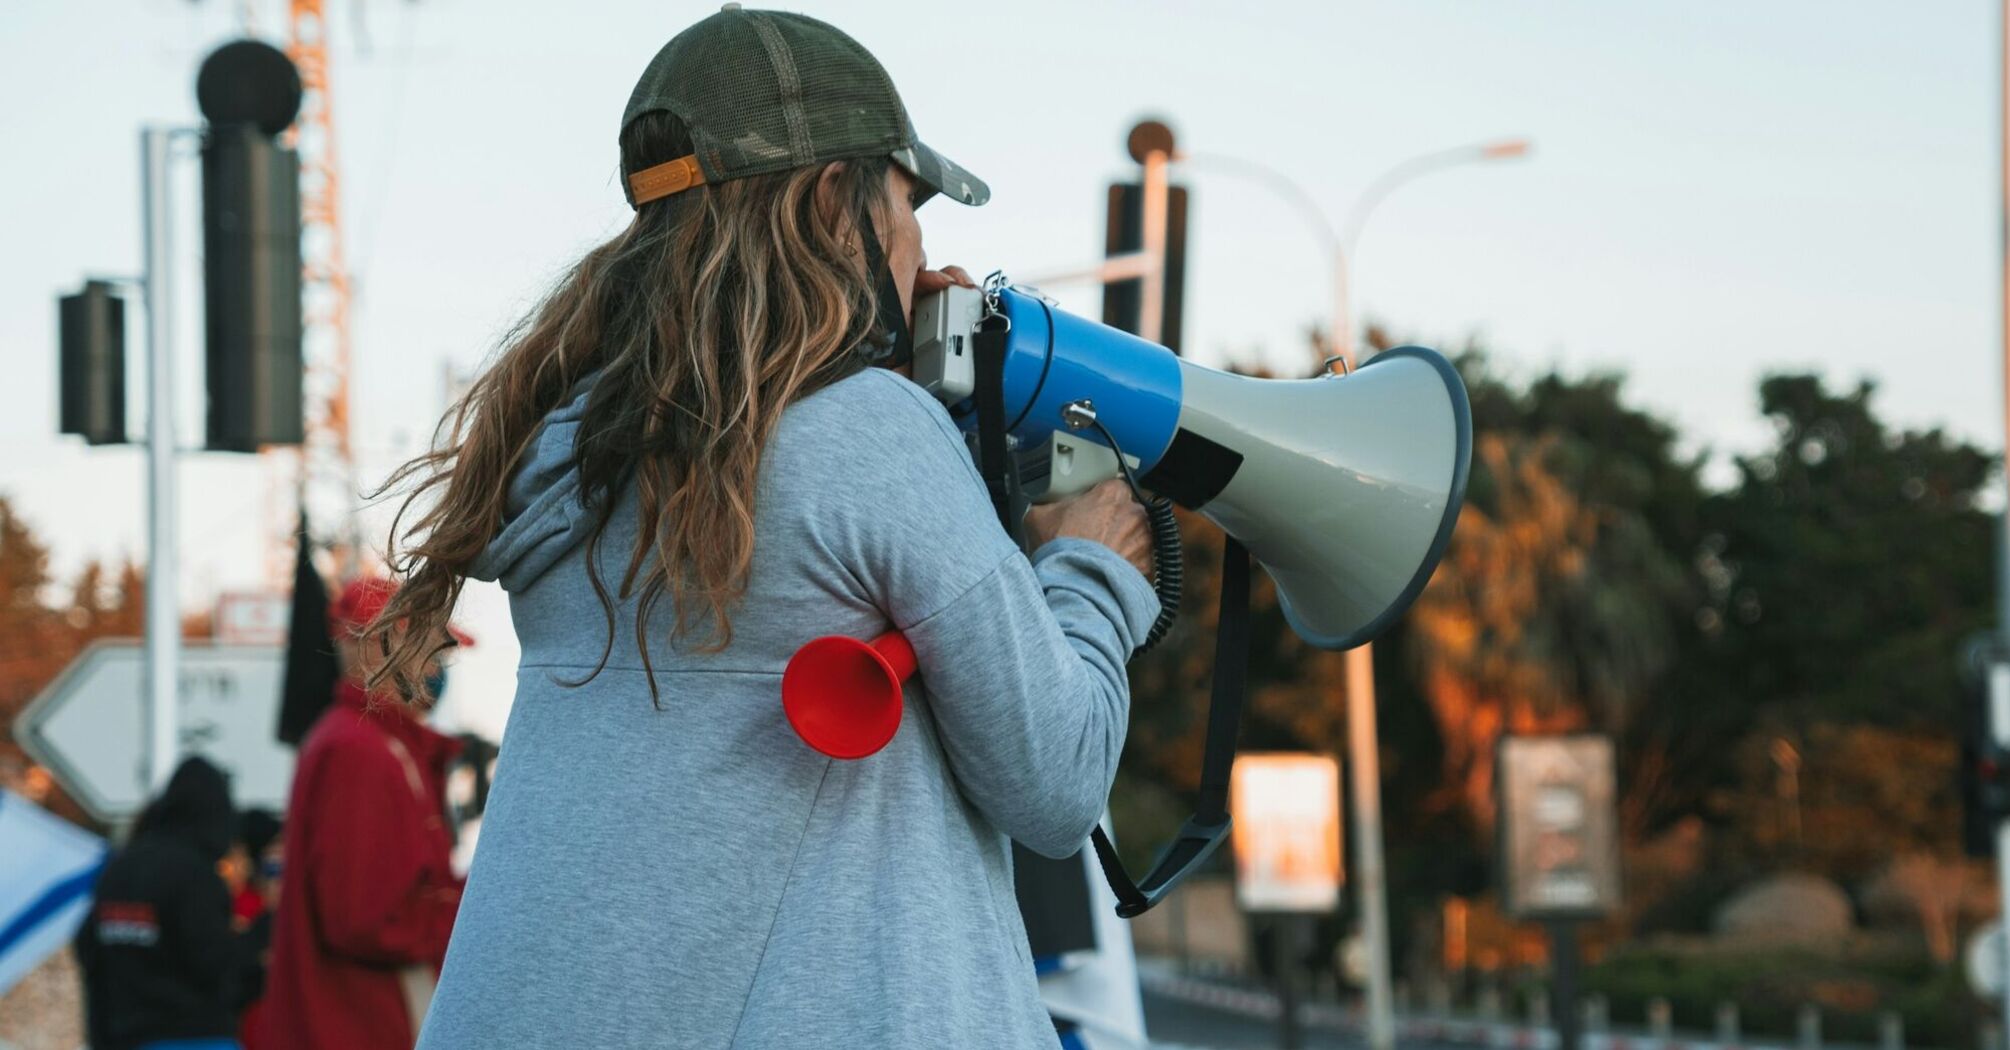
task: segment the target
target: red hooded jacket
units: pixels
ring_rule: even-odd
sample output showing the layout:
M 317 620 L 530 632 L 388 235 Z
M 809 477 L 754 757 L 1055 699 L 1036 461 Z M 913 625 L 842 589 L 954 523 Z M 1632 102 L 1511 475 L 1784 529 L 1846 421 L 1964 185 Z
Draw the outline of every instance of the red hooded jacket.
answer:
M 413 1016 L 407 1002 L 428 994 L 448 943 L 463 884 L 450 867 L 452 839 L 445 821 L 445 771 L 459 744 L 412 719 L 395 700 L 381 700 L 371 709 L 361 687 L 346 681 L 337 686 L 335 702 L 318 720 L 300 748 L 284 830 L 285 869 L 274 924 L 261 1045 L 276 1050 L 411 1050 L 422 1016 Z

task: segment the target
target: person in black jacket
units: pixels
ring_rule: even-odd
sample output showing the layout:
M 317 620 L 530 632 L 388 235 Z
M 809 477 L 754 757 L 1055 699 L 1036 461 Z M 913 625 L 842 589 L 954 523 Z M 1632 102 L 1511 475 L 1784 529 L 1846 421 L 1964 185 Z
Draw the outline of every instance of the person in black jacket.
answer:
M 92 1050 L 137 1050 L 164 1041 L 198 1041 L 178 1044 L 235 1048 L 234 976 L 241 959 L 233 934 L 231 900 L 217 865 L 231 844 L 235 817 L 226 776 L 202 758 L 189 758 L 178 767 L 163 793 L 142 812 L 124 849 L 109 861 L 97 884 L 92 909 L 75 940 L 84 976 L 87 1032 Z

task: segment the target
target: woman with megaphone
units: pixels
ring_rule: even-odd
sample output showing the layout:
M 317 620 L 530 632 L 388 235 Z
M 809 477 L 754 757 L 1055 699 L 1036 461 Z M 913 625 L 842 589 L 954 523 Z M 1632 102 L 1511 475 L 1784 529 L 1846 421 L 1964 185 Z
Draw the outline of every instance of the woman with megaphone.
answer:
M 518 687 L 458 922 L 419 1043 L 423 1047 L 1052 1047 L 1014 894 L 1008 838 L 1055 857 L 1076 852 L 1103 810 L 1124 740 L 1129 700 L 1124 664 L 1157 614 L 1144 514 L 1115 483 L 1031 515 L 1031 558 L 1005 536 L 957 428 L 939 403 L 903 376 L 913 298 L 970 280 L 959 268 L 927 272 L 914 207 L 936 193 L 979 206 L 989 189 L 919 141 L 884 69 L 849 36 L 808 17 L 728 7 L 671 39 L 641 76 L 621 121 L 621 173 L 634 220 L 579 261 L 518 328 L 450 416 L 439 447 L 401 467 L 388 485 L 409 492 L 388 558 L 404 583 L 369 632 L 394 651 L 386 675 L 421 665 L 468 578 L 501 581 L 522 648 Z M 807 746 L 785 721 L 778 691 L 790 655 L 815 636 L 872 637 L 902 631 L 918 666 L 893 740 L 865 761 L 837 761 Z

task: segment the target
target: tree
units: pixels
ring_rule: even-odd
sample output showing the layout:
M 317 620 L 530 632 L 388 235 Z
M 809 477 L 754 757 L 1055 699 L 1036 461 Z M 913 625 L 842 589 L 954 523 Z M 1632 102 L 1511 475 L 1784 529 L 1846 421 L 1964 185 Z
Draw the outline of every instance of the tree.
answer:
M 1975 503 L 1994 466 L 1994 457 L 1937 429 L 1919 431 L 1891 429 L 1872 413 L 1872 383 L 1834 394 L 1814 375 L 1774 375 L 1760 384 L 1761 409 L 1777 428 L 1773 448 L 1738 461 L 1739 485 L 1707 501 L 1701 557 L 1711 592 L 1704 657 L 1716 671 L 1706 686 L 1736 699 L 1749 725 L 1770 718 L 1794 728 L 1819 720 L 1858 720 L 1895 727 L 1956 728 L 1959 688 L 1955 654 L 1963 639 L 1992 621 L 1992 520 Z
M 32 776 L 35 768 L 16 742 L 11 727 L 22 710 L 91 641 L 100 637 L 138 635 L 144 606 L 144 581 L 138 569 L 128 562 L 113 575 L 100 562 L 87 563 L 68 589 L 57 587 L 50 569 L 48 549 L 8 500 L 0 496 L 0 771 L 7 781 L 23 780 L 28 788 L 49 782 L 43 776 Z M 56 788 L 43 801 L 59 812 L 83 823 L 82 812 Z

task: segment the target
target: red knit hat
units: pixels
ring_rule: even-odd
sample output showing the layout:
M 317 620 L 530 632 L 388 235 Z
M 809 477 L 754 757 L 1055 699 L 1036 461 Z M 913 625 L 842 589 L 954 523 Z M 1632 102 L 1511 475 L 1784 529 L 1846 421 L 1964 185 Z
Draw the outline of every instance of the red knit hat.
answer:
M 379 616 L 400 587 L 395 581 L 380 577 L 361 577 L 346 584 L 330 604 L 328 614 L 332 634 L 357 636 Z M 465 647 L 475 645 L 474 637 L 450 623 L 447 629 L 458 644 Z

